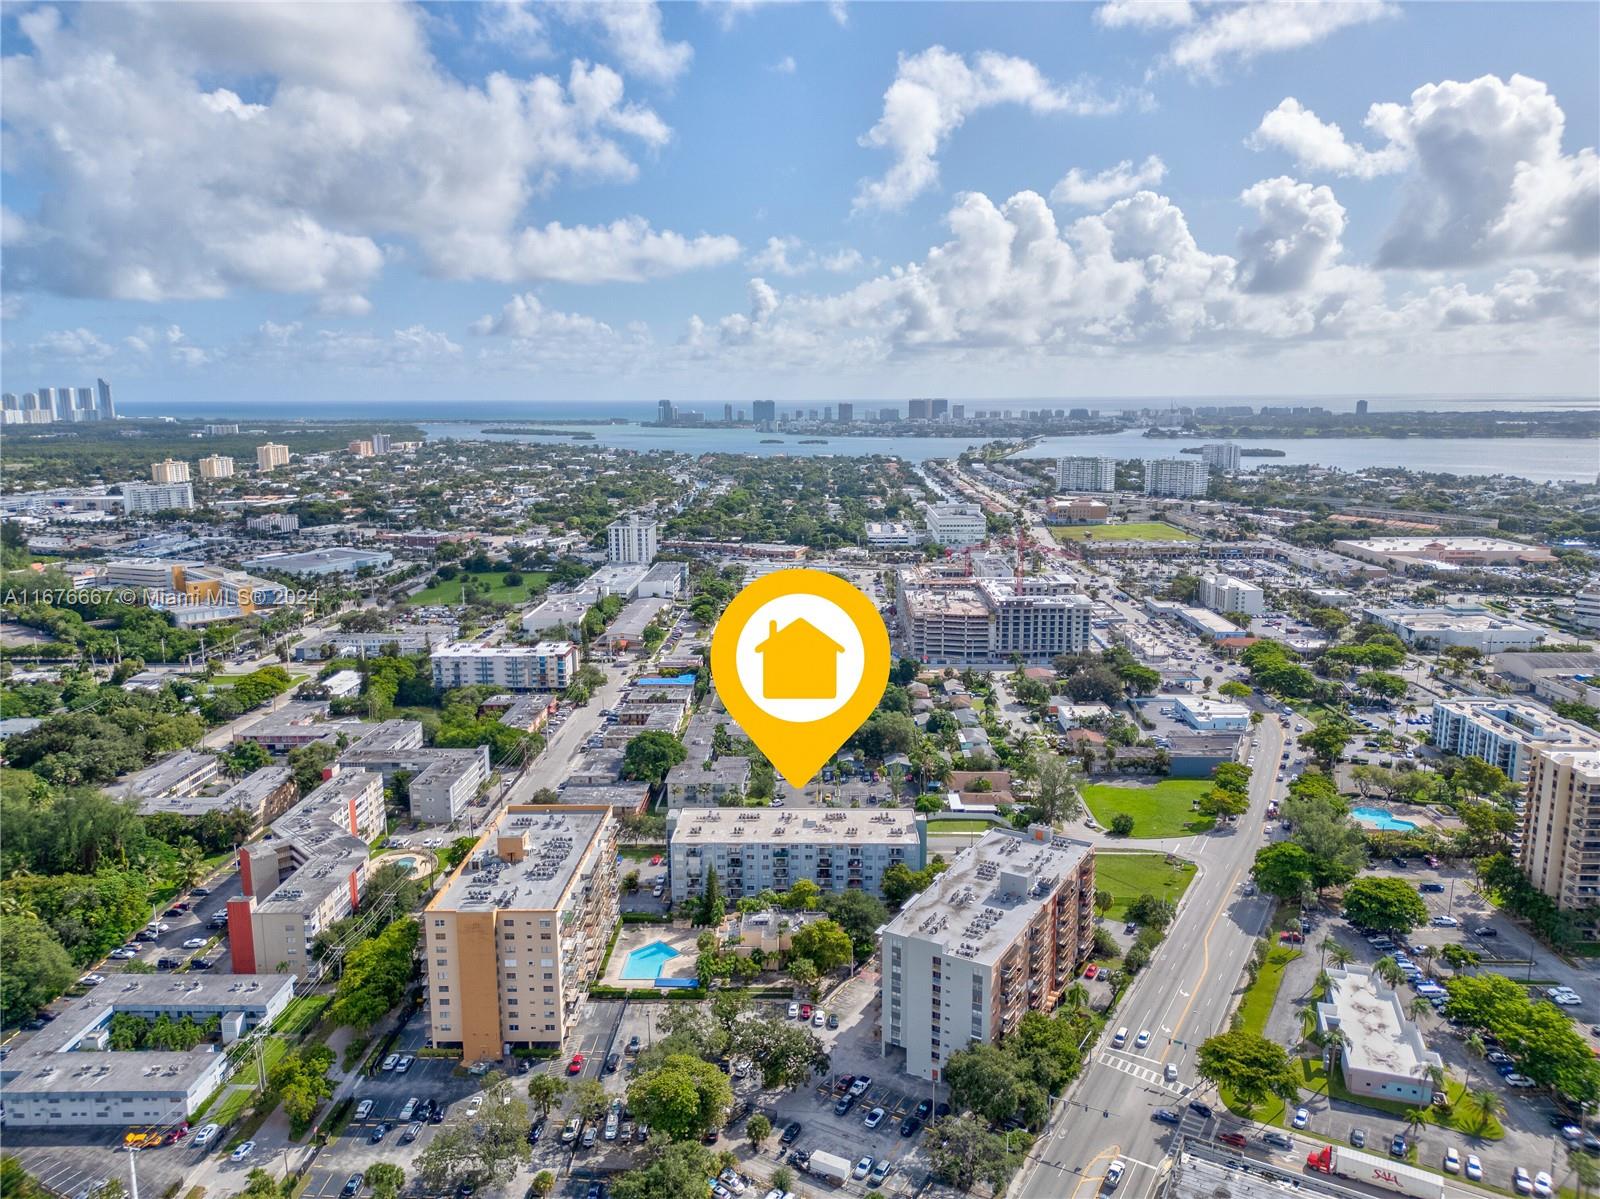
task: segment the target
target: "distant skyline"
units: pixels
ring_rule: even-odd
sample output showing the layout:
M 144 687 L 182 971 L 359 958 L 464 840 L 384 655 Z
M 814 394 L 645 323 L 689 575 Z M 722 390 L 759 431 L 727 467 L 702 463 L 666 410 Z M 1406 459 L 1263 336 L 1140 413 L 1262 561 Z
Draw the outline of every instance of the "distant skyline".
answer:
M 1600 6 L 1589 4 L 1203 3 L 1120 0 L 1081 5 L 772 3 L 0 5 L 5 57 L 0 388 L 20 394 L 94 374 L 110 378 L 127 413 L 229 396 L 232 404 L 403 402 L 642 404 L 662 397 L 701 408 L 766 398 L 793 405 L 940 395 L 972 402 L 1195 396 L 1199 402 L 1325 396 L 1600 396 L 1600 82 L 1593 67 Z

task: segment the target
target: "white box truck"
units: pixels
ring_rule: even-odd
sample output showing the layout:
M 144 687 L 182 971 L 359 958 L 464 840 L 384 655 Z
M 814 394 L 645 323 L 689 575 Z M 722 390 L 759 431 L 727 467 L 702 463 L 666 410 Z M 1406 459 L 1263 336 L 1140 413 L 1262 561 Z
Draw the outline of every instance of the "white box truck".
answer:
M 806 1169 L 812 1174 L 838 1184 L 842 1184 L 850 1179 L 852 1170 L 852 1163 L 841 1157 L 820 1150 L 811 1152 Z
M 1401 1162 L 1343 1147 L 1326 1146 L 1308 1153 L 1306 1160 L 1307 1169 L 1361 1182 L 1373 1187 L 1418 1199 L 1443 1199 L 1444 1187 L 1439 1176 Z

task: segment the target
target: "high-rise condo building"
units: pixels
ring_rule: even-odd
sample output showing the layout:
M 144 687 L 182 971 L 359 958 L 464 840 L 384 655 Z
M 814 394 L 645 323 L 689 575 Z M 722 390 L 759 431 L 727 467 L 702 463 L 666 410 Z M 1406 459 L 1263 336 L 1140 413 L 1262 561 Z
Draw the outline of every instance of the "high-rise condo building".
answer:
M 587 999 L 587 986 L 598 974 L 618 911 L 616 864 L 617 824 L 609 805 L 510 806 L 498 817 L 422 914 L 423 955 L 433 1045 L 461 1048 L 465 1062 L 501 1058 L 510 1046 L 558 1048 Z
M 152 463 L 150 468 L 152 481 L 159 484 L 182 483 L 190 481 L 190 469 L 187 462 L 169 458 L 161 462 Z
M 201 479 L 212 480 L 229 478 L 234 476 L 234 460 L 231 456 L 217 455 L 213 454 L 199 460 L 199 470 Z
M 1204 461 L 1189 459 L 1146 459 L 1144 463 L 1145 473 L 1144 488 L 1145 494 L 1172 498 L 1201 498 L 1207 494 L 1209 483 L 1209 468 Z
M 658 551 L 659 526 L 655 519 L 635 513 L 629 515 L 611 523 L 607 529 L 607 547 L 608 561 L 615 564 L 643 564 L 652 562 Z
M 290 460 L 290 452 L 286 445 L 275 443 L 268 443 L 257 447 L 257 469 L 262 472 L 270 472 L 280 467 L 288 465 Z
M 914 399 L 909 402 L 907 420 L 926 420 L 930 418 L 930 401 L 926 399 Z
M 176 483 L 151 483 L 135 482 L 123 484 L 121 490 L 125 510 L 129 515 L 175 509 L 190 510 L 194 507 L 192 484 L 188 482 Z
M 1068 493 L 1091 491 L 1110 492 L 1115 490 L 1117 460 L 1109 457 L 1062 457 L 1057 464 L 1057 488 Z
M 946 418 L 949 412 L 949 400 L 942 398 L 935 398 L 930 401 L 929 414 L 931 419 L 936 420 Z
M 842 424 L 850 423 L 854 420 L 853 403 L 846 402 L 838 404 L 838 422 Z
M 98 416 L 100 420 L 116 420 L 116 414 L 110 384 L 103 379 L 97 379 L 96 387 Z
M 1594 910 L 1600 903 L 1600 750 L 1556 750 L 1540 748 L 1533 750 L 1528 776 L 1520 866 L 1533 885 L 1554 900 L 1561 911 L 1589 911 L 1587 937 L 1595 939 Z
M 752 416 L 755 424 L 770 424 L 776 421 L 777 417 L 776 402 L 769 400 L 757 400 L 752 403 Z
M 949 868 L 907 904 L 881 932 L 881 1032 L 884 1051 L 903 1049 L 906 1073 L 937 1081 L 948 1058 L 974 1041 L 992 1045 L 1014 1031 L 1027 1010 L 1051 1011 L 1093 949 L 1095 861 L 1093 846 L 1053 834 L 1047 826 L 1033 826 L 1026 835 L 993 829 L 957 856 Z
M 675 423 L 675 412 L 674 405 L 668 400 L 663 399 L 658 401 L 658 414 L 657 418 L 659 425 L 670 426 Z
M 1210 470 L 1221 473 L 1235 472 L 1241 469 L 1241 449 L 1237 444 L 1229 442 L 1202 445 L 1200 452 L 1200 460 L 1205 463 Z

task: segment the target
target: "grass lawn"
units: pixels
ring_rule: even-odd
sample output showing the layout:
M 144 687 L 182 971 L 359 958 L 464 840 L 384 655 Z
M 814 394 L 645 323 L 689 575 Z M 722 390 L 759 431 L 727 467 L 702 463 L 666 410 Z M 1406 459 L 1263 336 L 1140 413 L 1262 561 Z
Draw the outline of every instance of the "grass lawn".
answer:
M 1296 712 L 1305 717 L 1314 725 L 1320 725 L 1331 719 L 1345 719 L 1340 712 L 1323 704 L 1315 704 L 1302 700 L 1290 700 L 1290 705 Z
M 993 827 L 1001 827 L 987 820 L 954 818 L 930 820 L 926 829 L 930 834 L 943 833 L 981 833 Z
M 1083 788 L 1083 798 L 1094 818 L 1103 827 L 1109 828 L 1113 817 L 1120 812 L 1134 817 L 1133 838 L 1177 837 L 1208 831 L 1215 821 L 1192 810 L 1192 804 L 1212 786 L 1209 779 L 1165 779 L 1157 783 L 1128 785 L 1093 784 Z
M 1239 1009 L 1243 1029 L 1263 1036 L 1266 1024 L 1282 984 L 1284 972 L 1289 964 L 1301 956 L 1301 951 L 1280 947 L 1270 949 L 1254 983 L 1245 994 Z M 1230 1110 L 1243 1117 L 1269 1123 L 1282 1123 L 1285 1113 L 1283 1100 L 1272 1098 L 1252 1110 L 1235 1100 L 1227 1088 L 1219 1087 L 1219 1095 Z
M 491 602 L 511 604 L 519 603 L 544 590 L 549 576 L 547 572 L 531 571 L 514 572 L 507 570 L 497 570 L 471 576 L 490 585 L 488 597 Z M 410 606 L 461 604 L 465 573 L 451 580 L 433 584 L 409 598 L 406 603 Z M 504 580 L 508 573 L 520 573 L 522 582 L 515 586 L 507 586 Z
M 1165 522 L 1153 521 L 1086 526 L 1052 526 L 1051 533 L 1059 541 L 1072 540 L 1117 541 L 1163 541 L 1188 542 L 1198 540 L 1195 536 Z
M 1096 888 L 1111 892 L 1113 903 L 1107 914 L 1110 918 L 1123 920 L 1128 903 L 1144 894 L 1168 898 L 1176 905 L 1193 879 L 1196 869 L 1193 863 L 1185 862 L 1169 865 L 1164 854 L 1151 852 L 1129 853 L 1103 852 L 1097 855 L 1095 864 Z

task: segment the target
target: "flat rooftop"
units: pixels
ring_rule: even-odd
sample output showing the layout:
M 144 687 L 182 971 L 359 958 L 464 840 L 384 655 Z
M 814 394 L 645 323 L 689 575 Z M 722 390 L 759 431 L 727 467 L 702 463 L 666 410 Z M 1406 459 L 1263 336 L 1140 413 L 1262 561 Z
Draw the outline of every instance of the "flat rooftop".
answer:
M 117 789 L 129 796 L 142 800 L 156 799 L 181 786 L 186 786 L 195 775 L 218 770 L 218 762 L 214 755 L 186 749 L 171 755 L 159 762 L 132 775 L 125 787 Z
M 1485 612 L 1466 612 L 1441 609 L 1383 609 L 1374 611 L 1373 616 L 1419 631 L 1437 630 L 1444 631 L 1482 631 L 1511 630 L 1541 632 L 1536 626 L 1508 617 L 1501 617 Z
M 502 813 L 483 835 L 476 848 L 428 907 L 432 910 L 557 910 L 590 845 L 596 840 L 609 817 L 609 811 L 577 807 L 513 806 Z M 514 864 L 497 856 L 501 837 L 523 837 L 527 856 Z
M 1318 1004 L 1319 1019 L 1330 1025 L 1335 1024 L 1347 1035 L 1342 1052 L 1348 1067 L 1415 1080 L 1425 1079 L 1428 1067 L 1439 1063 L 1438 1055 L 1427 1050 L 1417 1026 L 1405 1018 L 1398 995 L 1365 971 L 1334 969 L 1327 971 L 1330 982 L 1327 1000 Z
M 108 1024 L 119 1010 L 154 1017 L 164 1013 L 176 1018 L 186 1015 L 201 1017 L 243 1010 L 257 1022 L 273 1007 L 293 996 L 294 975 L 193 974 L 115 975 L 66 1007 L 56 1018 L 12 1051 L 0 1068 L 0 1078 L 7 1093 L 168 1092 L 186 1088 L 216 1063 L 216 1056 L 202 1048 L 191 1051 L 128 1051 L 78 1052 L 80 1042 Z
M 1466 718 L 1503 736 L 1531 744 L 1539 743 L 1600 748 L 1600 734 L 1586 727 L 1564 719 L 1549 710 L 1530 703 L 1500 699 L 1475 699 L 1471 700 L 1435 700 L 1434 714 L 1447 713 Z
M 211 811 L 224 812 L 237 808 L 256 814 L 271 793 L 292 779 L 292 770 L 283 766 L 267 766 L 256 771 L 220 792 L 158 797 L 143 800 L 140 805 L 140 814 L 170 813 L 182 816 L 197 817 Z
M 938 940 L 956 955 L 993 966 L 1033 919 L 1041 901 L 1040 884 L 1049 889 L 1062 877 L 1075 872 L 1093 851 L 1091 844 L 1060 836 L 1040 842 L 1005 830 L 993 829 L 955 858 L 949 869 L 937 877 L 929 887 L 911 900 L 885 929 L 888 934 Z
M 860 810 L 713 807 L 683 809 L 669 816 L 669 839 L 689 845 L 730 843 L 779 845 L 788 844 L 911 844 L 918 839 L 919 820 L 915 812 L 903 809 L 882 811 Z M 747 759 L 737 760 L 747 767 Z
M 358 769 L 346 769 L 320 785 L 274 823 L 260 843 L 291 842 L 300 854 L 301 861 L 257 907 L 257 912 L 301 912 L 321 901 L 334 887 L 347 886 L 350 874 L 369 858 L 369 844 L 349 831 L 349 810 L 354 799 L 381 777 L 375 773 Z

